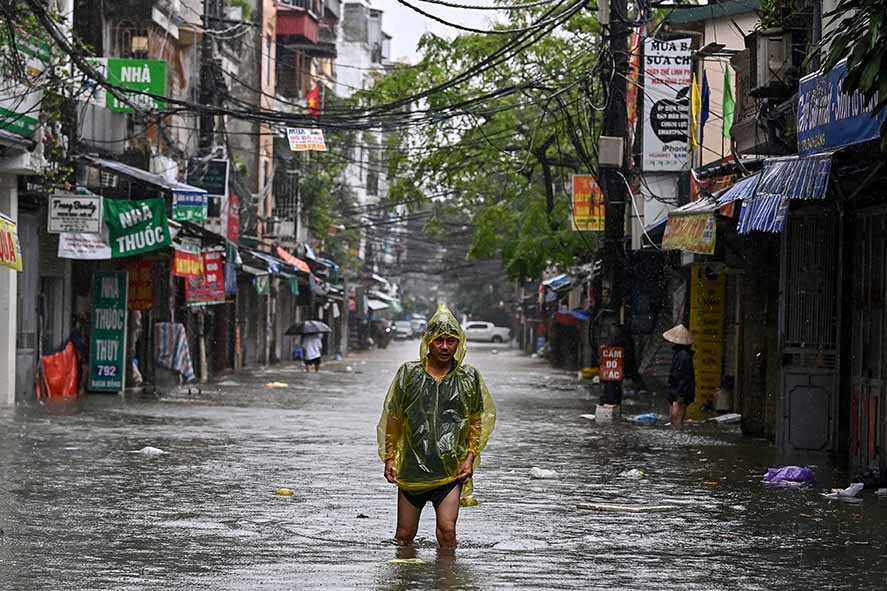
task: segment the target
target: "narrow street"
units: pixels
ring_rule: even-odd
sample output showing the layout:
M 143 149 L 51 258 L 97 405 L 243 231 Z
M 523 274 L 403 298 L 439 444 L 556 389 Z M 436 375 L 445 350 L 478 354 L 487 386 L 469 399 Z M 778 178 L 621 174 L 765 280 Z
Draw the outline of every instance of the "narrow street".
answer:
M 769 443 L 741 438 L 737 428 L 702 425 L 675 434 L 667 428 L 595 423 L 579 416 L 593 411 L 594 404 L 572 374 L 550 370 L 542 361 L 488 345 L 473 345 L 466 360 L 482 370 L 498 405 L 498 423 L 475 483 L 481 507 L 463 510 L 459 525 L 460 545 L 454 558 L 437 558 L 431 507 L 427 507 L 418 539 L 418 556 L 425 564 L 393 564 L 394 491 L 384 480 L 375 449 L 375 427 L 383 394 L 398 363 L 416 355 L 417 340 L 395 342 L 386 350 L 360 353 L 308 375 L 291 366 L 230 377 L 199 394 L 126 401 L 114 396 L 93 396 L 80 408 L 62 412 L 21 406 L 0 411 L 0 589 L 504 589 L 789 589 L 806 588 L 859 589 L 883 587 L 885 543 L 880 526 L 887 502 L 867 493 L 860 505 L 827 501 L 818 492 L 847 480 L 818 466 L 816 488 L 804 491 L 764 488 L 760 476 L 775 460 Z M 598 512 L 576 509 L 589 501 L 674 506 L 657 513 Z M 558 471 L 558 480 L 531 480 L 527 474 L 533 465 Z M 664 410 L 647 400 L 626 403 L 626 414 Z M 167 453 L 155 458 L 132 452 L 149 445 Z M 647 474 L 637 481 L 619 474 L 636 467 Z M 292 488 L 294 497 L 274 496 L 277 487 Z M 287 388 L 266 388 L 272 380 L 288 384 Z

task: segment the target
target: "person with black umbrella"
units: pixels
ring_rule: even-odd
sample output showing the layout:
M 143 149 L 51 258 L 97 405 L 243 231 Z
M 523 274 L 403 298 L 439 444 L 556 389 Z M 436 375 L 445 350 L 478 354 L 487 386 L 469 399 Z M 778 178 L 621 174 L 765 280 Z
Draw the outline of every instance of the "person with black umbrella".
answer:
M 330 328 L 323 322 L 316 320 L 310 320 L 292 325 L 286 332 L 287 335 L 291 335 L 302 334 L 300 344 L 303 350 L 303 359 L 305 366 L 305 372 L 309 371 L 312 366 L 316 372 L 319 371 L 321 361 L 323 345 L 322 334 L 330 332 Z

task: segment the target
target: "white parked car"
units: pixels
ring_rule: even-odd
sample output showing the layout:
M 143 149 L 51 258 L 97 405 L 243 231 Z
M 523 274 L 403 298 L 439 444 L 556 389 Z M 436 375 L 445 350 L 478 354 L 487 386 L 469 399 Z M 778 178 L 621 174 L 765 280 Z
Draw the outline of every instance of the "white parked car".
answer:
M 463 327 L 468 341 L 481 341 L 497 343 L 502 343 L 507 342 L 510 338 L 510 328 L 498 327 L 491 322 L 477 321 L 469 321 Z
M 407 339 L 413 336 L 412 326 L 410 320 L 399 320 L 394 323 L 394 337 L 397 339 Z

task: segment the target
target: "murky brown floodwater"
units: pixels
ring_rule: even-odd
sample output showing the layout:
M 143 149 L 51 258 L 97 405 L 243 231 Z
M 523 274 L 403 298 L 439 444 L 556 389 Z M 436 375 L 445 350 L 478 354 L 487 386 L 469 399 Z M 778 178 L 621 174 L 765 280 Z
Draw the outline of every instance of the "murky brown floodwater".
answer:
M 767 443 L 742 439 L 734 428 L 697 427 L 676 435 L 666 428 L 592 423 L 578 415 L 594 411 L 591 399 L 570 375 L 549 370 L 542 362 L 485 346 L 474 346 L 466 360 L 481 368 L 499 407 L 499 421 L 475 484 L 481 507 L 462 511 L 456 557 L 437 557 L 430 506 L 420 529 L 418 553 L 424 565 L 393 565 L 394 490 L 384 481 L 375 450 L 375 425 L 384 393 L 397 363 L 416 354 L 416 340 L 348 359 L 354 373 L 331 367 L 313 375 L 281 368 L 230 378 L 209 392 L 137 401 L 95 396 L 78 409 L 0 409 L 0 589 L 411 589 L 811 589 L 874 589 L 887 587 L 887 543 L 883 534 L 887 502 L 868 493 L 858 506 L 830 501 L 818 495 L 824 488 L 848 483 L 821 465 L 816 489 L 806 491 L 767 489 L 758 482 L 763 472 L 777 461 Z M 675 509 L 659 513 L 601 513 L 576 509 L 578 504 L 597 501 L 673 505 Z M 532 465 L 559 471 L 560 480 L 529 480 Z M 148 445 L 169 452 L 153 459 L 129 452 Z M 643 480 L 623 480 L 618 474 L 637 466 L 648 474 Z M 645 399 L 625 411 L 630 414 L 662 409 Z M 281 486 L 294 489 L 294 497 L 274 497 L 272 491 Z M 289 383 L 288 389 L 266 389 L 262 385 L 273 380 Z

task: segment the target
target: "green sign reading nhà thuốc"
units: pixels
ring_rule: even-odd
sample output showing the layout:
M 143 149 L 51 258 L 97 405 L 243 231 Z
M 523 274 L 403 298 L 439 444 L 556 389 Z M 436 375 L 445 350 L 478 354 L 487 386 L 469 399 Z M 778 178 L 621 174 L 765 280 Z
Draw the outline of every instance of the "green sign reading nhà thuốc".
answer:
M 167 88 L 167 64 L 164 60 L 142 59 L 108 58 L 106 74 L 108 82 L 119 88 L 142 92 L 158 96 L 166 96 Z M 138 106 L 148 110 L 163 110 L 166 106 L 165 101 L 140 93 L 124 93 L 129 101 Z M 133 112 L 132 107 L 118 100 L 112 93 L 107 92 L 106 108 L 115 112 Z
M 124 386 L 126 347 L 128 272 L 96 272 L 93 281 L 89 373 L 88 390 L 98 392 L 121 392 Z
M 167 247 L 171 244 L 171 240 L 166 212 L 166 201 L 162 198 L 130 201 L 106 199 L 104 205 L 104 219 L 109 231 L 112 258 L 121 258 L 152 251 Z

